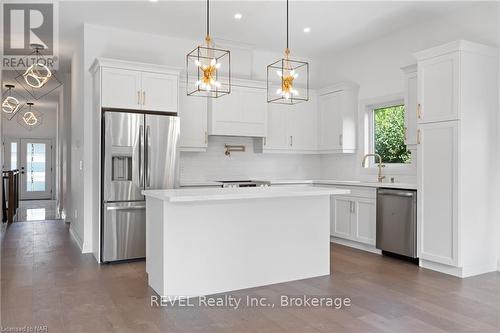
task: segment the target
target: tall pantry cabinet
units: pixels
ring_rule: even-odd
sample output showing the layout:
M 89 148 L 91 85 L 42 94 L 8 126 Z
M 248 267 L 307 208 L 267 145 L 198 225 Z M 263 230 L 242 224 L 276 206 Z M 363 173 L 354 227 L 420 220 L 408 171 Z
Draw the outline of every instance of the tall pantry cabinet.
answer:
M 421 266 L 462 277 L 475 275 L 497 270 L 496 224 L 494 218 L 492 198 L 495 194 L 492 182 L 495 177 L 494 162 L 496 158 L 498 115 L 498 49 L 465 41 L 457 41 L 416 53 L 418 65 L 417 76 L 418 93 L 416 110 L 417 122 L 416 142 L 418 147 L 417 172 L 419 196 L 418 207 L 418 250 Z

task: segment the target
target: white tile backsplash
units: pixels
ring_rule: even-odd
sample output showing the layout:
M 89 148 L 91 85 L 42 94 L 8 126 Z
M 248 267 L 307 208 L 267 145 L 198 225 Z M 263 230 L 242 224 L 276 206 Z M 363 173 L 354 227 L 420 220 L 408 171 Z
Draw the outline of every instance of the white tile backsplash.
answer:
M 319 178 L 321 174 L 320 157 L 316 155 L 254 153 L 254 139 L 243 137 L 232 137 L 210 136 L 207 152 L 198 153 L 194 152 L 181 152 L 180 162 L 181 174 L 181 181 L 206 180 L 222 180 L 226 179 L 235 180 L 258 179 L 314 179 Z M 224 144 L 242 145 L 246 146 L 246 152 L 232 152 L 229 157 L 224 154 Z

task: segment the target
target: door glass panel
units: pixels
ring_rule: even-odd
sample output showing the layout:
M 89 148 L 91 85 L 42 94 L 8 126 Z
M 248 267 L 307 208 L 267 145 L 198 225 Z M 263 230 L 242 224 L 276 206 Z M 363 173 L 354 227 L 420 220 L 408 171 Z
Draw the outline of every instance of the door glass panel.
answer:
M 17 158 L 18 154 L 17 149 L 17 142 L 11 142 L 10 147 L 10 154 L 11 152 L 10 161 L 10 170 L 14 170 L 17 169 Z
M 39 191 L 45 191 L 46 185 L 46 144 L 42 143 L 27 143 L 26 156 L 26 191 L 30 192 Z

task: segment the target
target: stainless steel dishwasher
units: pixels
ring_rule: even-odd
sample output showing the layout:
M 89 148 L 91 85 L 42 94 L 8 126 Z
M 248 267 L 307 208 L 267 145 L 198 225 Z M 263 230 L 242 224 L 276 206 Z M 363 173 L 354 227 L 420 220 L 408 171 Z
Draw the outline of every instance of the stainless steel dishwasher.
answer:
M 377 192 L 376 242 L 376 247 L 384 252 L 391 254 L 395 254 L 411 258 L 417 258 L 417 237 L 416 214 L 417 192 L 414 190 L 379 188 Z

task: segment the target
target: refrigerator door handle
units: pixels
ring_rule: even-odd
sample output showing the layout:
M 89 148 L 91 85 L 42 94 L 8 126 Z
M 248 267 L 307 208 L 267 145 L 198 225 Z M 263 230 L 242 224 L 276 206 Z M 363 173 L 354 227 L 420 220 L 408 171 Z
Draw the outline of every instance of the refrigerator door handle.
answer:
M 144 181 L 143 162 L 143 153 L 144 149 L 143 142 L 143 125 L 139 125 L 139 144 L 138 150 L 139 154 L 138 158 L 138 162 L 139 182 L 139 186 L 142 187 L 144 186 L 143 179 Z
M 139 210 L 147 208 L 144 206 L 146 205 L 140 205 L 138 206 L 109 206 L 105 209 L 108 210 L 115 210 L 119 211 L 128 210 Z
M 150 127 L 149 124 L 146 128 L 146 136 L 145 134 L 146 140 L 146 151 L 145 155 L 146 171 L 146 187 L 150 187 L 151 185 L 151 176 L 150 178 L 151 170 L 151 142 L 151 134 Z

